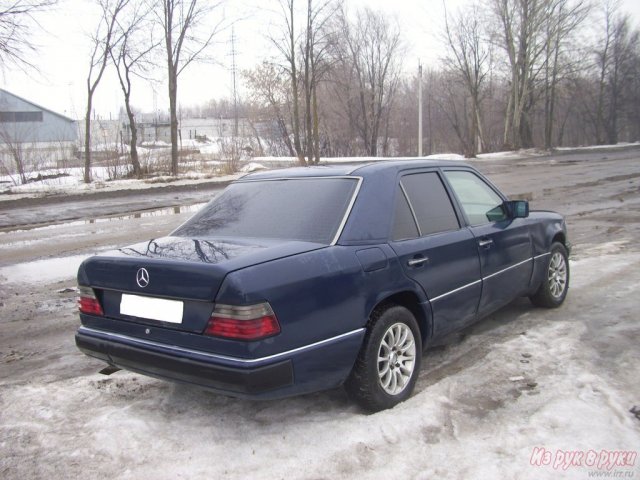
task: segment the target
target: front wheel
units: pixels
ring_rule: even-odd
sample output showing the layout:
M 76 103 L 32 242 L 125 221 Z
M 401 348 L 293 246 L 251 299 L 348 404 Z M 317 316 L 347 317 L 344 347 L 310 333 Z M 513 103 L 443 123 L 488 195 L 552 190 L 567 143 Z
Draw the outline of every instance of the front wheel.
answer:
M 536 293 L 529 298 L 534 305 L 549 308 L 559 307 L 564 301 L 568 292 L 570 272 L 567 251 L 564 245 L 558 242 L 554 242 L 551 247 L 547 262 L 543 281 Z
M 402 306 L 391 306 L 374 312 L 364 342 L 353 369 L 345 384 L 345 388 L 352 398 L 367 410 L 374 412 L 392 407 L 408 398 L 414 389 L 421 363 L 422 345 L 419 327 L 412 313 Z

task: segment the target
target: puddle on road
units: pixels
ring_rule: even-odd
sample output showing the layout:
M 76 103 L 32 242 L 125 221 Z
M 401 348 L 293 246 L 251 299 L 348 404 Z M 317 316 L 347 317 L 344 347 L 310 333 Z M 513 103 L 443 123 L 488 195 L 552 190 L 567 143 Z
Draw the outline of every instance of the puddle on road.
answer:
M 92 225 L 111 222 L 117 222 L 130 220 L 188 213 L 195 213 L 207 203 L 198 203 L 192 205 L 168 207 L 160 209 L 140 211 L 124 215 L 98 217 L 86 220 L 77 220 L 66 222 L 34 227 L 23 226 L 7 227 L 2 231 L 0 231 L 0 235 L 25 231 L 32 231 L 53 230 L 66 227 L 77 226 Z
M 164 208 L 156 210 L 136 212 L 134 213 L 125 215 L 108 217 L 104 217 L 87 220 L 80 222 L 80 224 L 89 225 L 107 222 L 120 221 L 135 219 L 173 215 L 187 213 L 194 213 L 207 203 L 199 203 L 194 205 L 184 206 L 177 206 Z
M 0 277 L 4 277 L 8 283 L 48 283 L 68 279 L 75 279 L 79 265 L 85 259 L 93 254 L 85 254 L 66 257 L 60 257 L 16 264 L 0 268 Z
M 114 245 L 110 245 L 101 247 L 97 250 L 82 254 L 64 257 L 57 257 L 21 263 L 0 267 L 0 281 L 5 281 L 8 283 L 39 283 L 41 284 L 54 282 L 62 280 L 71 280 L 75 281 L 78 269 L 83 260 L 97 254 L 118 248 Z
M 4 278 L 7 283 L 48 283 L 68 279 L 75 279 L 79 265 L 85 259 L 92 255 L 88 254 L 51 258 L 21 263 L 0 267 L 0 279 Z M 101 217 L 85 220 L 79 220 L 31 228 L 27 227 L 18 227 L 0 232 L 0 236 L 20 232 L 54 231 L 51 234 L 57 234 L 56 229 L 75 226 L 85 226 L 132 220 L 188 213 L 196 213 L 205 203 L 191 205 L 171 207 L 153 210 L 141 211 L 125 215 Z M 15 246 L 17 242 L 11 242 L 0 247 L 5 252 Z M 18 242 L 21 246 L 28 244 L 29 240 Z M 100 247 L 101 252 L 115 247 Z

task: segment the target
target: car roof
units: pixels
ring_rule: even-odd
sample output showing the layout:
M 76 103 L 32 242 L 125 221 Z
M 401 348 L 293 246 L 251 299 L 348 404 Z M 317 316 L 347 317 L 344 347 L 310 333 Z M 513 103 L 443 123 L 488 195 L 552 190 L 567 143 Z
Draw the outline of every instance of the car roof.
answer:
M 343 164 L 337 164 L 303 167 L 296 167 L 258 172 L 249 174 L 242 177 L 239 181 L 252 180 L 291 178 L 314 177 L 360 176 L 364 177 L 383 173 L 388 174 L 408 169 L 421 168 L 448 167 L 470 167 L 467 163 L 459 161 L 432 159 L 406 158 L 396 158 L 373 161 L 360 164 L 349 163 Z

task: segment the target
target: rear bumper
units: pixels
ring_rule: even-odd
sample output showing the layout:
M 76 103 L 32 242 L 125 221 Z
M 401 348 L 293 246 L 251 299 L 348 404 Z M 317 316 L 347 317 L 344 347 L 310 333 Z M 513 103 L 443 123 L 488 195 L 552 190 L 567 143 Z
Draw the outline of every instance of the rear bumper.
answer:
M 247 398 L 279 398 L 334 387 L 342 383 L 350 371 L 361 344 L 364 330 L 358 330 L 288 352 L 257 359 L 241 359 L 152 342 L 137 338 L 81 326 L 75 336 L 76 344 L 83 353 L 124 369 L 162 379 L 198 385 L 231 396 Z

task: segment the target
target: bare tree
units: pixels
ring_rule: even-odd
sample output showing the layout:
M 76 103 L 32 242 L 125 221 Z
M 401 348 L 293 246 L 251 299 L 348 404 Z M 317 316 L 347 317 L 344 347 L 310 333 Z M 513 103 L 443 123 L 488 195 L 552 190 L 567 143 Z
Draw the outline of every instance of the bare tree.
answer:
M 475 157 L 479 150 L 484 151 L 482 123 L 482 105 L 484 84 L 489 72 L 491 56 L 490 43 L 484 39 L 484 28 L 482 22 L 482 10 L 476 2 L 469 7 L 458 11 L 451 20 L 445 9 L 445 39 L 449 53 L 445 60 L 445 64 L 455 75 L 463 85 L 469 98 L 470 108 L 466 132 L 455 129 L 462 135 L 461 140 L 466 147 L 464 152 L 467 157 Z
M 544 145 L 547 150 L 553 146 L 554 123 L 556 111 L 557 89 L 559 82 L 566 76 L 585 66 L 581 55 L 572 55 L 580 52 L 574 47 L 578 42 L 571 36 L 576 33 L 578 28 L 587 17 L 591 5 L 585 1 L 555 0 L 550 3 L 546 18 L 545 31 L 544 78 Z
M 284 25 L 281 37 L 271 36 L 270 39 L 272 43 L 284 58 L 286 63 L 286 69 L 288 73 L 291 92 L 291 98 L 292 106 L 291 119 L 293 142 L 293 148 L 298 160 L 301 165 L 306 165 L 305 156 L 302 147 L 301 136 L 299 78 L 297 54 L 298 35 L 296 32 L 296 17 L 295 0 L 279 0 L 280 7 L 284 21 Z
M 91 120 L 93 96 L 102 78 L 111 54 L 111 50 L 118 41 L 116 30 L 120 16 L 130 0 L 98 0 L 101 11 L 101 17 L 95 34 L 92 38 L 92 48 L 88 72 L 86 80 L 87 92 L 87 103 L 85 121 L 85 150 L 84 183 L 91 183 Z
M 346 108 L 351 121 L 355 127 L 363 143 L 366 154 L 374 156 L 378 154 L 379 141 L 382 133 L 387 131 L 386 126 L 400 77 L 402 50 L 399 24 L 381 13 L 367 7 L 356 12 L 355 21 L 351 22 L 343 9 L 337 17 L 339 31 L 342 35 L 334 43 L 336 59 L 341 68 L 333 72 L 340 74 L 343 78 L 334 76 L 333 81 L 340 89 L 349 91 Z M 383 150 L 387 143 L 387 137 L 383 135 Z
M 211 44 L 215 35 L 219 32 L 224 21 L 224 15 L 219 21 L 211 21 L 212 13 L 222 5 L 223 1 L 173 0 L 157 0 L 160 4 L 156 10 L 159 22 L 163 30 L 166 52 L 171 131 L 171 172 L 174 176 L 178 174 L 178 80 L 181 73 L 195 61 L 202 58 L 205 51 Z
M 331 65 L 327 60 L 333 32 L 327 27 L 336 4 L 331 0 L 327 0 L 317 3 L 307 0 L 306 25 L 304 40 L 304 47 L 302 51 L 302 62 L 304 69 L 304 75 L 302 79 L 305 102 L 305 123 L 307 162 L 317 164 L 320 159 L 319 122 L 317 95 L 318 85 L 328 71 Z
M 293 157 L 297 156 L 292 143 L 288 125 L 288 118 L 291 116 L 287 113 L 291 106 L 290 93 L 287 80 L 288 74 L 281 70 L 271 63 L 263 62 L 261 65 L 244 74 L 250 94 L 250 97 L 253 103 L 270 118 L 275 122 L 278 136 L 286 147 L 287 154 Z
M 28 60 L 28 55 L 36 51 L 36 46 L 33 41 L 33 27 L 38 25 L 36 16 L 47 11 L 53 6 L 57 4 L 58 0 L 12 0 L 3 2 L 0 6 L 0 64 L 3 68 L 10 64 L 16 65 L 23 68 L 25 67 L 37 69 L 35 65 Z
M 279 0 L 281 17 L 283 21 L 280 33 L 269 37 L 270 42 L 274 45 L 280 56 L 281 66 L 288 74 L 291 104 L 291 122 L 292 145 L 300 165 L 318 163 L 320 158 L 319 120 L 320 121 L 317 93 L 318 86 L 328 71 L 328 47 L 331 41 L 332 33 L 328 26 L 331 15 L 335 9 L 335 0 L 299 0 Z
M 595 49 L 596 61 L 599 75 L 597 107 L 595 115 L 595 121 L 597 144 L 606 142 L 613 144 L 618 143 L 619 121 L 626 91 L 625 86 L 632 83 L 635 64 L 634 60 L 638 55 L 638 50 L 640 43 L 640 31 L 631 27 L 629 16 L 619 13 L 619 2 L 611 1 L 605 4 L 603 19 L 603 38 L 599 41 L 600 47 Z
M 534 105 L 535 95 L 534 88 L 539 72 L 539 62 L 546 49 L 541 35 L 544 30 L 545 17 L 549 3 L 554 0 L 490 0 L 493 12 L 499 23 L 499 30 L 496 35 L 507 56 L 510 74 L 510 90 L 505 118 L 504 135 L 504 144 L 517 149 L 523 147 L 527 148 L 533 146 L 533 138 L 531 126 L 531 115 Z
M 607 0 L 604 5 L 603 26 L 603 34 L 598 46 L 595 50 L 596 62 L 599 74 L 597 104 L 594 121 L 595 125 L 596 142 L 600 144 L 604 143 L 604 129 L 605 121 L 604 117 L 606 85 L 607 81 L 607 73 L 610 62 L 610 52 L 614 27 L 614 17 L 619 7 L 619 0 Z
M 132 85 L 133 77 L 145 77 L 153 64 L 149 55 L 161 44 L 153 38 L 152 24 L 148 21 L 149 11 L 146 2 L 138 0 L 131 3 L 125 22 L 119 22 L 117 35 L 120 40 L 116 47 L 109 50 L 113 64 L 115 65 L 125 102 L 125 110 L 129 121 L 130 137 L 130 157 L 134 175 L 139 179 L 142 173 L 137 148 L 137 128 L 135 116 L 131 105 Z
M 537 102 L 544 97 L 544 118 L 545 144 L 551 147 L 557 85 L 562 77 L 561 70 L 569 71 L 575 67 L 576 62 L 562 55 L 570 51 L 571 37 L 586 17 L 589 3 L 585 0 L 489 0 L 491 11 L 499 26 L 494 33 L 494 37 L 505 53 L 509 76 L 509 93 L 504 122 L 503 144 L 516 148 L 527 148 L 534 145 L 533 125 Z
M 34 143 L 32 138 L 30 142 L 28 139 L 31 126 L 27 124 L 11 122 L 12 123 L 4 123 L 0 124 L 0 144 L 4 144 L 0 151 L 0 155 L 3 156 L 5 151 L 12 159 L 21 184 L 25 184 L 27 181 L 25 169 L 25 162 L 30 146 Z M 18 184 L 9 173 L 14 184 Z
M 637 48 L 635 53 L 629 64 L 629 79 L 625 87 L 627 97 L 625 104 L 627 107 L 627 114 L 626 123 L 627 137 L 629 141 L 637 141 L 640 137 L 640 48 Z

